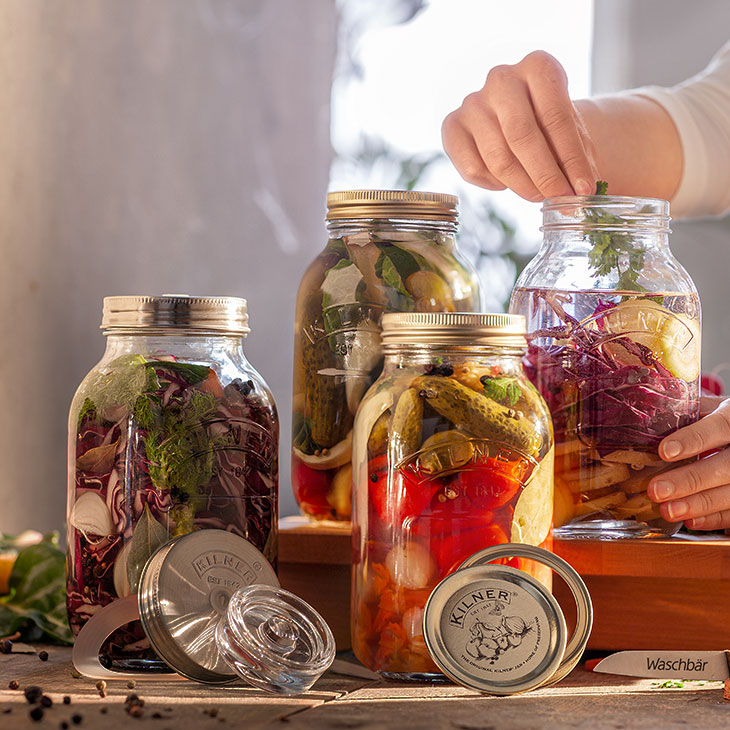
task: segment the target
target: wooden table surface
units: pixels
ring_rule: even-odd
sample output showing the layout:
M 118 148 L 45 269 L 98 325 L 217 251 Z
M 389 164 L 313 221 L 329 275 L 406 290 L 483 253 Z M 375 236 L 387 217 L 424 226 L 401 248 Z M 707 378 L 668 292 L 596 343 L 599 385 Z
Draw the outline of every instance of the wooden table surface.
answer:
M 579 668 L 559 684 L 523 695 L 503 698 L 482 696 L 454 685 L 420 685 L 358 679 L 328 672 L 306 695 L 286 699 L 248 688 L 214 688 L 189 682 L 141 681 L 130 691 L 125 681 L 108 681 L 106 698 L 101 698 L 93 680 L 72 677 L 69 648 L 48 647 L 49 661 L 41 662 L 36 655 L 0 655 L 0 729 L 61 728 L 64 721 L 71 729 L 90 730 L 143 727 L 168 730 L 244 728 L 254 730 L 261 728 L 321 729 L 330 728 L 399 728 L 444 728 L 460 730 L 564 730 L 571 727 L 592 730 L 701 728 L 711 730 L 730 727 L 730 702 L 724 702 L 722 683 L 686 683 L 680 688 L 661 688 L 655 680 L 641 680 L 590 673 Z M 31 684 L 39 685 L 54 702 L 39 721 L 32 720 L 22 689 Z M 145 701 L 141 718 L 131 717 L 124 709 L 124 698 L 132 691 Z M 8 683 L 15 678 L 20 684 L 21 690 L 8 690 Z M 64 694 L 71 696 L 71 705 L 61 704 Z M 79 724 L 73 724 L 73 715 L 81 716 Z

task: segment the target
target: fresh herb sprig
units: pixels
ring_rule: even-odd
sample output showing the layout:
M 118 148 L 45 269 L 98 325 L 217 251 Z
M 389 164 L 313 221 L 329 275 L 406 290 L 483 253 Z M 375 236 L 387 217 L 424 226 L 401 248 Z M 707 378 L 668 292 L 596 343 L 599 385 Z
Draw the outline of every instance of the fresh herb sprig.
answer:
M 603 209 L 595 208 L 585 210 L 585 217 L 588 224 L 596 228 L 586 232 L 587 238 L 594 244 L 589 254 L 589 261 L 597 276 L 605 276 L 616 270 L 618 274 L 618 289 L 625 291 L 645 291 L 644 287 L 637 283 L 644 266 L 644 251 L 641 247 L 634 245 L 632 234 L 617 230 L 626 226 L 626 220 Z M 597 181 L 595 196 L 607 195 L 608 183 L 604 181 Z M 623 256 L 627 258 L 628 266 L 622 270 L 620 263 Z
M 509 407 L 513 407 L 519 400 L 523 396 L 516 379 L 504 376 L 492 377 L 484 375 L 480 378 L 483 388 L 484 395 L 489 398 Z

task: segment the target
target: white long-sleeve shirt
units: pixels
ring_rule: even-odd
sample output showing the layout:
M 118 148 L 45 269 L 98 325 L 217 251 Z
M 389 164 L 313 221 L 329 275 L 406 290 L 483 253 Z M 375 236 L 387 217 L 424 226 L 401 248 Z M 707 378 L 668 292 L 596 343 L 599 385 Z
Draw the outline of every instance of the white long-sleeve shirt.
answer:
M 671 213 L 673 218 L 719 215 L 730 211 L 730 41 L 715 56 L 706 69 L 695 76 L 673 87 L 667 88 L 652 86 L 635 89 L 630 92 L 651 98 L 665 108 L 672 118 L 678 130 L 683 150 L 684 165 L 682 177 L 677 191 L 671 202 Z

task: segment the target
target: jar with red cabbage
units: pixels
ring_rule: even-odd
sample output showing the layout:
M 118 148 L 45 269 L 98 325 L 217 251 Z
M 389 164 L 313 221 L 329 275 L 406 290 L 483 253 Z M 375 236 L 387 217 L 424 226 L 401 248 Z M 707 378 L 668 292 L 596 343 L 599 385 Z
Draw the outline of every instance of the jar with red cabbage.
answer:
M 150 555 L 169 540 L 205 528 L 223 529 L 248 539 L 275 565 L 277 548 L 278 448 L 278 418 L 270 389 L 244 356 L 243 341 L 249 331 L 246 300 L 233 297 L 174 296 L 126 296 L 105 298 L 101 325 L 108 342 L 102 359 L 83 380 L 71 404 L 69 424 L 67 606 L 71 628 L 76 635 L 87 620 L 115 600 L 136 593 L 141 572 Z M 164 669 L 137 621 L 113 632 L 102 649 L 102 660 L 118 669 Z
M 662 438 L 699 418 L 701 314 L 699 298 L 692 280 L 669 249 L 669 204 L 662 200 L 605 195 L 605 184 L 600 183 L 596 196 L 549 198 L 543 208 L 545 239 L 539 252 L 520 277 L 513 292 L 510 311 L 527 316 L 529 349 L 524 359 L 525 370 L 547 402 L 553 418 L 556 444 L 555 515 L 556 536 L 608 538 L 661 536 L 675 532 L 682 523 L 666 523 L 646 490 L 652 477 L 677 465 L 663 462 L 657 450 Z

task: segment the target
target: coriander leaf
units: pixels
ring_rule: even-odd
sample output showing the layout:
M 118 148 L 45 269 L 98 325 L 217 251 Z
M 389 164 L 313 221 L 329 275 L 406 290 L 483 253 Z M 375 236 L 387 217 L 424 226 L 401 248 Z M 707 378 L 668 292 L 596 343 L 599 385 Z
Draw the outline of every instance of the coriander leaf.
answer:
M 605 181 L 596 181 L 596 190 L 595 195 L 606 195 L 607 193 L 608 183 Z
M 515 378 L 505 377 L 504 376 L 496 377 L 483 376 L 481 379 L 483 386 L 483 392 L 485 396 L 502 404 L 511 407 L 515 405 L 522 396 L 522 392 Z

